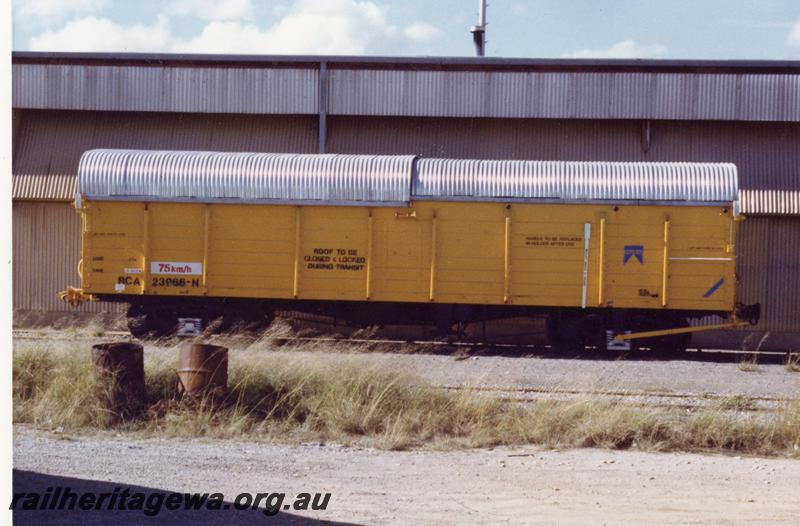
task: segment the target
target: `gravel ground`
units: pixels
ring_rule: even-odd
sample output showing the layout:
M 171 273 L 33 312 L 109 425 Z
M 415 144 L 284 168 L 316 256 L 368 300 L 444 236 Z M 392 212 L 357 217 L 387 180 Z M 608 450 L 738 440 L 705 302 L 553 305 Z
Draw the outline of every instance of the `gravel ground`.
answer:
M 159 516 L 159 524 L 304 524 L 333 523 L 360 524 L 656 524 L 733 524 L 796 525 L 800 509 L 796 488 L 800 487 L 800 464 L 794 460 L 592 450 L 547 451 L 531 447 L 443 452 L 429 451 L 392 452 L 324 445 L 274 445 L 249 442 L 151 439 L 139 440 L 102 436 L 64 439 L 17 425 L 14 442 L 15 491 L 29 491 L 59 484 L 86 491 L 111 491 L 117 485 L 185 492 L 222 492 L 228 501 L 241 492 L 332 492 L 327 511 L 283 514 L 270 518 L 259 512 L 172 512 Z M 94 512 L 50 514 L 50 512 L 16 512 L 14 524 L 39 524 L 52 518 L 63 524 L 153 524 L 136 512 Z
M 772 398 L 795 398 L 800 396 L 800 373 L 789 372 L 781 365 L 759 365 L 757 373 L 740 371 L 736 363 L 714 363 L 676 360 L 672 361 L 657 361 L 537 358 L 490 356 L 476 356 L 464 359 L 455 359 L 451 356 L 416 354 L 359 353 L 351 356 L 357 360 L 405 369 L 437 385 L 483 387 L 512 389 L 602 391 L 700 395 L 707 394 L 723 396 L 735 395 Z M 312 357 L 317 360 L 338 360 L 341 354 L 297 351 L 280 351 Z

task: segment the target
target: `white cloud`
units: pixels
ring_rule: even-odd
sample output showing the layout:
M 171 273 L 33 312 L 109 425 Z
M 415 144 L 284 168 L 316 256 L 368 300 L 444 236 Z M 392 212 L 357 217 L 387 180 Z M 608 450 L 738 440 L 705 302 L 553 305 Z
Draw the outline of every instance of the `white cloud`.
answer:
M 442 34 L 438 28 L 424 22 L 417 22 L 401 30 L 389 22 L 386 10 L 375 2 L 354 0 L 297 0 L 284 14 L 278 22 L 266 28 L 262 28 L 253 23 L 245 23 L 237 21 L 216 21 L 208 23 L 197 36 L 173 42 L 171 51 L 197 53 L 311 54 L 349 54 L 358 55 L 387 51 L 400 45 L 402 35 L 415 43 L 429 42 Z
M 418 42 L 429 42 L 442 36 L 443 32 L 438 28 L 426 22 L 415 22 L 403 30 L 404 36 L 413 41 Z
M 786 45 L 792 47 L 800 47 L 800 19 L 794 25 L 787 36 Z
M 137 25 L 125 26 L 104 18 L 86 17 L 71 21 L 59 30 L 49 30 L 31 39 L 29 48 L 34 51 L 73 51 L 96 52 L 109 51 L 132 52 L 146 52 L 163 51 L 169 45 L 171 32 L 168 17 L 161 15 L 153 25 Z
M 513 4 L 512 4 L 511 8 L 512 14 L 519 15 L 523 15 L 527 14 L 529 10 L 527 5 L 522 3 L 517 2 Z
M 13 5 L 14 16 L 27 19 L 36 19 L 40 21 L 50 21 L 64 17 L 73 15 L 97 12 L 108 4 L 108 0 L 14 0 Z
M 272 26 L 262 30 L 255 24 L 236 21 L 215 21 L 206 25 L 199 35 L 184 41 L 180 40 L 173 43 L 172 50 L 181 52 L 292 54 L 316 53 L 333 54 L 364 54 L 385 37 L 395 35 L 398 30 L 387 22 L 384 10 L 371 2 L 361 2 L 353 0 L 299 0 L 285 16 Z
M 639 45 L 633 40 L 628 40 L 618 42 L 607 48 L 591 49 L 583 49 L 562 55 L 563 58 L 655 58 L 664 57 L 668 52 L 668 47 L 659 44 L 649 45 Z
M 59 29 L 46 31 L 30 40 L 29 48 L 35 50 L 94 51 L 126 51 L 253 54 L 351 54 L 355 55 L 390 52 L 427 43 L 441 36 L 441 30 L 427 22 L 418 21 L 404 28 L 390 23 L 386 9 L 370 0 L 295 0 L 272 26 L 263 27 L 245 18 L 252 14 L 250 0 L 223 0 L 216 3 L 205 0 L 181 0 L 169 9 L 187 10 L 193 7 L 195 16 L 210 19 L 198 33 L 189 37 L 179 37 L 172 32 L 169 16 L 163 13 L 153 25 L 123 25 L 107 19 L 90 16 L 71 21 Z
M 169 4 L 167 13 L 172 14 L 193 16 L 201 19 L 217 21 L 225 20 L 248 19 L 253 19 L 253 7 L 250 0 L 178 0 Z

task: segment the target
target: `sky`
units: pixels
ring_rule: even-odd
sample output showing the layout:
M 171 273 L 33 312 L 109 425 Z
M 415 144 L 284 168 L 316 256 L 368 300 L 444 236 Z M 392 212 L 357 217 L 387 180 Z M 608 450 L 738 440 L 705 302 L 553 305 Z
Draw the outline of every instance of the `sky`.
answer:
M 328 54 L 414 56 L 472 56 L 473 48 L 469 27 L 477 23 L 478 0 L 126 0 L 12 0 L 13 50 L 54 51 L 262 54 Z M 487 7 L 487 56 L 545 58 L 771 59 L 800 59 L 800 0 L 492 0 Z

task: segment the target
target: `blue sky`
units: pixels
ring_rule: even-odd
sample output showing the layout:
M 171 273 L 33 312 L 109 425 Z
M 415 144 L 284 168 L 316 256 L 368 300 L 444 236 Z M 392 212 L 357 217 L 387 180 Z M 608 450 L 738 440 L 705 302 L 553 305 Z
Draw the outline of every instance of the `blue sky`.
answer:
M 269 1 L 247 0 L 13 0 L 13 50 L 51 51 L 164 52 L 209 53 L 405 55 L 470 56 L 473 51 L 468 27 L 477 21 L 477 0 L 283 0 Z M 793 0 L 493 0 L 488 6 L 487 55 L 511 57 L 584 57 L 736 59 L 800 59 L 800 2 Z

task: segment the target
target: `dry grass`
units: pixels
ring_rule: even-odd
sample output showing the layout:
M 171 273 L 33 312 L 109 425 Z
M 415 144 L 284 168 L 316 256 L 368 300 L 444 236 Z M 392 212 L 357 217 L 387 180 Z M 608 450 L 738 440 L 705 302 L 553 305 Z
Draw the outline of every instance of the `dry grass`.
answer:
M 83 360 L 61 353 L 52 353 L 38 347 L 26 347 L 14 351 L 13 362 L 13 413 L 15 422 L 34 422 L 39 425 L 51 428 L 72 428 L 99 427 L 103 425 L 106 414 L 98 400 L 98 389 L 88 356 Z
M 785 364 L 785 370 L 788 372 L 800 372 L 800 353 L 790 353 Z
M 757 359 L 757 355 L 754 354 L 751 358 L 745 359 L 739 362 L 738 369 L 743 372 L 759 372 L 760 370 Z
M 718 451 L 759 454 L 800 456 L 800 401 L 790 402 L 772 414 L 751 415 L 731 411 L 748 405 L 744 398 L 727 401 L 726 405 L 690 412 L 660 408 L 647 408 L 586 398 L 567 401 L 549 400 L 520 404 L 469 391 L 442 391 L 400 371 L 367 366 L 346 357 L 325 361 L 257 350 L 231 352 L 228 398 L 221 409 L 173 400 L 175 349 L 145 355 L 148 412 L 116 426 L 115 430 L 155 436 L 238 438 L 283 441 L 335 441 L 347 444 L 356 443 L 390 449 L 424 446 L 438 448 L 531 444 L 558 447 L 638 448 L 647 450 Z M 36 344 L 18 344 L 13 358 L 15 422 L 32 424 L 49 429 L 60 427 L 72 432 L 85 432 L 105 428 L 104 412 L 98 401 L 87 349 L 52 350 Z
M 750 397 L 742 395 L 733 395 L 716 400 L 715 407 L 723 411 L 743 411 L 754 410 L 756 407 L 756 403 L 754 399 Z

